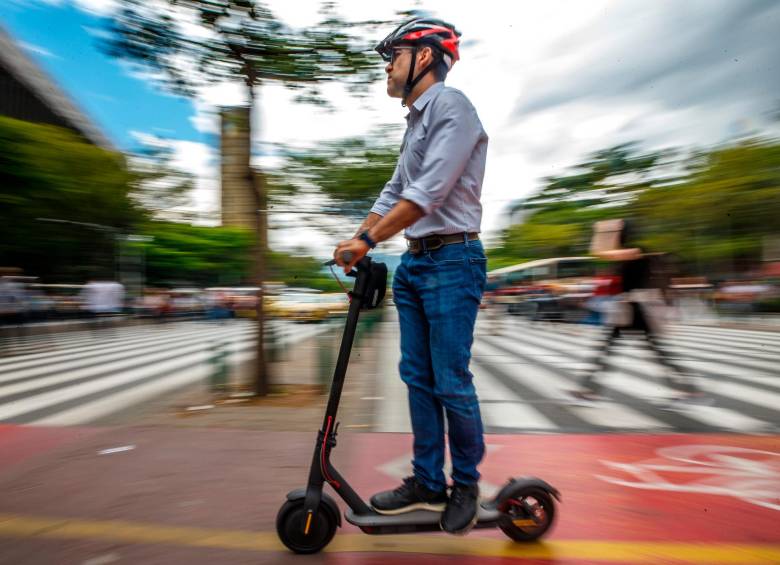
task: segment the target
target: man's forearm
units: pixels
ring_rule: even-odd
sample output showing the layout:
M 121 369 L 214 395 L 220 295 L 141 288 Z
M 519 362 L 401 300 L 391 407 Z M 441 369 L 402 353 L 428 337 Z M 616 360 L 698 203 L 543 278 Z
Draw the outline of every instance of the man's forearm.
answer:
M 357 237 L 361 232 L 368 230 L 376 224 L 382 219 L 381 215 L 372 212 L 371 211 L 355 233 L 353 237 Z
M 408 200 L 401 199 L 390 211 L 386 216 L 382 217 L 374 214 L 378 219 L 368 229 L 368 234 L 371 239 L 378 243 L 386 240 L 393 236 L 400 231 L 414 223 L 425 215 L 423 211 L 419 206 Z M 369 214 L 368 222 L 373 214 Z

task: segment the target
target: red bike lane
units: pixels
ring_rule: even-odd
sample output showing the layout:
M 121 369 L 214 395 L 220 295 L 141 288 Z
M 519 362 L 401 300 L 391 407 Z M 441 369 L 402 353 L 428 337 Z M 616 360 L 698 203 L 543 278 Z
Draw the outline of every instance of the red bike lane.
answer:
M 388 564 L 412 557 L 419 565 L 444 562 L 478 563 L 780 563 L 780 442 L 777 436 L 688 435 L 487 435 L 488 451 L 482 466 L 484 496 L 511 477 L 539 476 L 562 492 L 555 525 L 539 544 L 514 544 L 498 530 L 475 530 L 463 538 L 435 533 L 368 537 L 346 522 L 323 554 L 307 557 L 295 556 L 280 546 L 274 531 L 274 519 L 287 491 L 304 485 L 316 434 L 241 430 L 133 428 L 107 429 L 0 427 L 0 549 L 26 563 L 81 562 L 110 554 L 131 562 L 252 563 L 301 563 Z M 376 491 L 394 487 L 410 471 L 411 436 L 404 434 L 342 433 L 332 458 L 335 466 L 366 500 Z M 56 555 L 70 555 L 73 560 L 50 561 Z

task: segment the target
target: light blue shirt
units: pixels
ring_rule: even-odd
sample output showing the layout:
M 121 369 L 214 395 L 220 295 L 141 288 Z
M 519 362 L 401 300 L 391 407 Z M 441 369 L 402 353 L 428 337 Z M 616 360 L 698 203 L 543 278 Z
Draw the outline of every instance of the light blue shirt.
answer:
M 480 199 L 485 168 L 488 137 L 473 106 L 462 92 L 438 82 L 431 86 L 415 101 L 406 117 L 407 127 L 401 147 L 401 152 L 392 178 L 386 184 L 370 211 L 384 217 L 401 198 L 418 205 L 427 214 L 405 230 L 406 238 L 418 238 L 430 235 L 480 231 L 482 212 Z

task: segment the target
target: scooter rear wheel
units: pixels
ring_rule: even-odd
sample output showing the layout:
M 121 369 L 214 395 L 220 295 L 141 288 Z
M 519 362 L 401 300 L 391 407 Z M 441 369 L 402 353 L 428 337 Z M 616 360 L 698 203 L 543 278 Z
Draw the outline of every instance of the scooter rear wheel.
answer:
M 289 500 L 281 507 L 277 516 L 276 525 L 278 535 L 283 544 L 295 553 L 302 554 L 312 554 L 318 552 L 328 545 L 334 536 L 338 525 L 338 518 L 327 505 L 321 503 L 309 527 L 308 534 L 304 532 L 305 519 L 304 500 Z
M 499 523 L 499 527 L 507 536 L 515 541 L 522 542 L 534 541 L 544 535 L 552 525 L 555 517 L 555 504 L 551 495 L 542 489 L 530 488 L 511 494 L 513 495 L 500 503 L 499 509 L 502 513 Z

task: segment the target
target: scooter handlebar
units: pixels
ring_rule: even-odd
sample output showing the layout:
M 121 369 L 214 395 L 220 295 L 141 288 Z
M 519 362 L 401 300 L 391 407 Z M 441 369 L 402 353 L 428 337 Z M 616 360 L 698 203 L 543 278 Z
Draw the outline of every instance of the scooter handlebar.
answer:
M 340 257 L 343 261 L 345 263 L 350 263 L 352 259 L 353 256 L 351 252 L 347 251 L 342 253 Z M 331 266 L 336 264 L 336 259 L 332 259 L 324 263 L 324 266 Z

